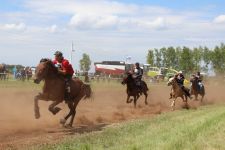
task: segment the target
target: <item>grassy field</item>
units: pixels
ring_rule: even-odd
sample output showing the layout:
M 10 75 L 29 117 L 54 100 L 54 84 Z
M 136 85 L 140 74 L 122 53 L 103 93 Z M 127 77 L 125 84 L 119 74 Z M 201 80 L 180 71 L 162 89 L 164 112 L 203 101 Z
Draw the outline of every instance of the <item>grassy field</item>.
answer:
M 68 138 L 61 142 L 53 145 L 41 145 L 33 147 L 32 149 L 40 149 L 45 150 L 49 149 L 68 150 L 81 149 L 85 150 L 94 149 L 99 150 L 103 149 L 122 150 L 141 150 L 160 149 L 158 150 L 167 149 L 171 150 L 178 149 L 194 149 L 198 150 L 203 149 L 225 149 L 224 140 L 225 142 L 225 106 L 213 105 L 215 106 L 207 106 L 201 107 L 196 110 L 185 110 L 166 113 L 163 114 L 150 119 L 135 120 L 118 124 L 111 125 L 107 127 L 101 131 L 84 134 L 70 138 Z

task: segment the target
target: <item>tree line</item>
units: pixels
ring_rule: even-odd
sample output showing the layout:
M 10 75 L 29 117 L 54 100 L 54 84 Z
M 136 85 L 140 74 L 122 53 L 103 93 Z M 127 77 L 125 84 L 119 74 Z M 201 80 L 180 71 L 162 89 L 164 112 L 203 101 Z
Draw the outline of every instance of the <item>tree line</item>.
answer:
M 172 68 L 177 70 L 181 70 L 185 72 L 186 73 L 191 73 L 199 71 L 207 72 L 212 68 L 216 75 L 220 75 L 225 73 L 225 46 L 222 42 L 219 46 L 215 46 L 215 47 L 211 49 L 205 46 L 205 47 L 192 48 L 186 47 L 165 47 L 158 49 L 149 49 L 147 55 L 147 63 L 151 65 L 151 66 L 162 67 Z

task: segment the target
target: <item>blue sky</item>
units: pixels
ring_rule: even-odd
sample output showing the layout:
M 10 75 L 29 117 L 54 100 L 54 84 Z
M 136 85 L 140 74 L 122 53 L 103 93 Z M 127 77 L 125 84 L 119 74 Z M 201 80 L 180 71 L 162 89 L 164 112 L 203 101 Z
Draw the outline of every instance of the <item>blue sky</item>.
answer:
M 144 0 L 140 1 L 134 0 L 122 0 L 118 1 L 102 0 L 31 0 L 0 0 L 0 52 L 4 55 L 0 55 L 0 62 L 11 64 L 36 65 L 41 58 L 45 57 L 52 58 L 55 50 L 61 50 L 68 59 L 70 58 L 71 43 L 73 40 L 76 51 L 73 54 L 73 65 L 78 70 L 78 62 L 81 57 L 82 53 L 88 53 L 92 59 L 92 62 L 106 60 L 125 60 L 126 56 L 131 56 L 133 61 L 139 61 L 145 64 L 146 58 L 147 50 L 151 48 L 159 48 L 165 46 L 185 46 L 194 47 L 202 45 L 204 46 L 213 47 L 225 41 L 225 9 L 222 7 L 225 6 L 225 1 L 219 0 L 206 0 L 202 1 L 192 0 L 187 1 L 171 0 L 160 0 L 154 1 Z

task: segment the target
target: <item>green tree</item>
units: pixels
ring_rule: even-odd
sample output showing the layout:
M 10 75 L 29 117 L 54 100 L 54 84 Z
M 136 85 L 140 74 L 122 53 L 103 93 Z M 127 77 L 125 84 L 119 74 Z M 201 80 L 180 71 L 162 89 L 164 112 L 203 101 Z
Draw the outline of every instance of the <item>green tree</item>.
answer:
M 220 74 L 225 73 L 225 45 L 223 43 L 219 46 L 221 47 L 217 46 L 215 47 L 213 52 L 212 54 L 212 58 L 211 58 L 214 70 L 215 71 L 217 75 L 222 75 Z
M 176 67 L 176 58 L 177 58 L 175 49 L 172 47 L 168 47 L 167 50 L 167 55 L 166 53 L 167 58 L 167 62 L 168 66 L 165 67 L 174 68 Z
M 90 58 L 88 54 L 84 53 L 81 60 L 80 61 L 80 70 L 84 72 L 88 72 L 90 69 L 91 62 Z
M 162 54 L 160 50 L 157 49 L 153 50 L 155 51 L 155 59 L 156 57 L 155 62 L 155 66 L 159 67 L 163 66 L 161 65 L 162 61 Z
M 180 59 L 179 66 L 180 64 L 181 70 L 183 70 L 187 72 L 185 73 L 190 73 L 192 72 L 194 68 L 193 57 L 191 50 L 187 47 L 183 47 L 183 49 L 180 56 L 181 56 Z
M 198 48 L 194 48 L 192 52 L 193 56 L 193 60 L 194 68 L 192 68 L 196 71 L 200 71 L 201 67 L 200 63 L 202 59 L 202 53 L 203 49 L 200 47 Z
M 147 59 L 147 63 L 153 66 L 154 62 L 154 54 L 153 50 L 148 50 Z
M 167 52 L 167 48 L 164 47 L 160 49 L 160 50 L 162 57 L 162 66 L 167 67 L 168 67 L 169 63 L 168 62 Z
M 181 55 L 182 51 L 183 51 L 181 47 L 176 47 L 175 53 L 176 57 L 174 61 L 174 68 L 177 70 L 182 70 L 181 65 L 180 67 Z
M 203 62 L 204 60 L 204 65 L 202 69 L 204 70 L 202 71 L 208 72 L 210 62 L 211 62 L 213 52 L 211 51 L 206 47 L 204 47 L 203 49 L 202 58 Z

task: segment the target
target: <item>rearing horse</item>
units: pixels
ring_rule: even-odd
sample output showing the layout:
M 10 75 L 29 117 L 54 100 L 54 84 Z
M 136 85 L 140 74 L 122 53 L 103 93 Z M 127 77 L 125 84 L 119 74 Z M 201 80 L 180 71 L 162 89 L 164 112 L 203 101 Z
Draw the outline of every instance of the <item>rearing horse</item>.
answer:
M 65 80 L 62 75 L 58 74 L 58 70 L 54 65 L 50 59 L 42 59 L 36 68 L 34 82 L 38 84 L 42 80 L 46 81 L 44 83 L 43 92 L 38 94 L 34 99 L 34 110 L 36 119 L 40 118 L 40 115 L 38 103 L 39 100 L 49 101 L 53 101 L 53 103 L 48 108 L 50 112 L 55 115 L 56 114 L 62 109 L 60 108 L 55 106 L 62 102 L 63 102 L 65 91 Z M 82 98 L 90 98 L 92 93 L 92 91 L 89 85 L 84 84 L 81 80 L 77 79 L 73 79 L 70 81 L 71 89 L 71 93 L 70 93 L 73 100 L 67 102 L 68 108 L 69 106 L 70 111 L 67 116 L 60 120 L 61 125 L 65 125 L 66 121 L 69 117 L 71 117 L 70 121 L 68 125 L 72 126 L 73 122 L 76 112 L 76 108 L 79 102 Z
M 171 92 L 173 100 L 171 104 L 172 110 L 175 110 L 175 102 L 178 97 L 182 98 L 183 102 L 185 102 L 186 107 L 187 105 L 187 96 L 178 84 L 175 78 L 173 77 L 174 78 L 170 78 L 167 84 L 169 87 L 171 84 L 172 88 Z
M 136 85 L 135 80 L 133 78 L 131 73 L 127 73 L 127 77 L 125 77 L 121 83 L 124 85 L 125 83 L 127 86 L 127 103 L 132 103 L 130 102 L 134 101 L 134 107 L 136 107 L 136 102 L 138 98 L 139 98 L 142 93 L 145 95 L 145 103 L 147 106 L 148 102 L 147 103 L 148 92 L 147 94 L 148 89 L 147 84 L 143 81 L 141 81 L 141 83 L 142 87 L 141 92 Z M 130 99 L 130 98 L 132 95 L 134 99 Z
M 199 82 L 197 76 L 196 78 L 195 76 L 191 78 L 190 82 L 192 83 L 191 88 L 191 95 L 194 95 L 195 96 L 195 100 L 198 100 L 198 94 L 201 95 L 201 102 L 202 102 L 205 95 L 205 88 L 203 84 L 201 88 L 200 87 L 200 86 L 198 82 Z

